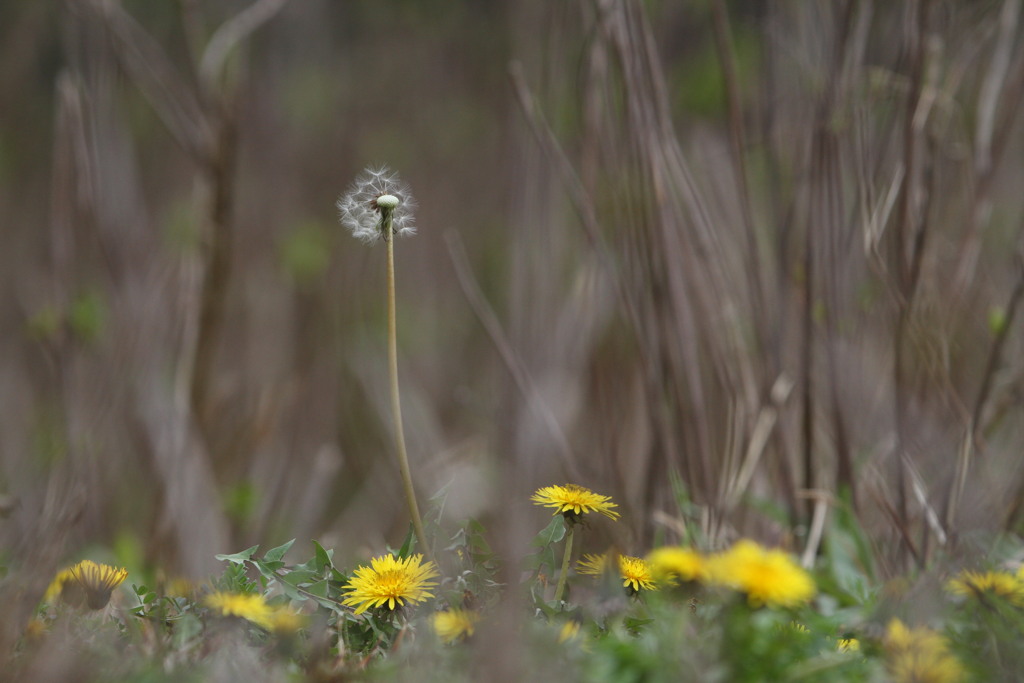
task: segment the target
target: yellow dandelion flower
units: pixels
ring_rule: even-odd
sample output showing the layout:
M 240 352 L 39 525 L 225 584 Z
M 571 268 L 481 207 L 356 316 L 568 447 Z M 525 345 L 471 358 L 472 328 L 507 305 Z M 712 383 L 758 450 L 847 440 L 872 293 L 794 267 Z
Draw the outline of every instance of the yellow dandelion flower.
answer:
M 647 557 L 653 576 L 660 582 L 672 585 L 703 580 L 707 577 L 707 563 L 705 558 L 697 551 L 691 548 L 667 546 L 653 550 Z
M 643 558 L 628 556 L 619 556 L 618 561 L 621 578 L 623 579 L 623 586 L 629 589 L 633 594 L 642 590 L 653 590 L 657 588 L 653 578 L 649 564 Z
M 568 620 L 561 627 L 558 637 L 558 642 L 563 643 L 578 638 L 581 627 L 580 622 L 573 620 Z
M 708 577 L 712 583 L 724 585 L 746 593 L 751 606 L 768 606 L 791 607 L 807 602 L 815 595 L 816 587 L 811 576 L 783 551 L 775 549 L 766 549 L 751 540 L 740 540 L 729 550 L 711 558 L 708 564 Z
M 956 595 L 971 597 L 995 596 L 1018 606 L 1024 605 L 1024 582 L 1016 576 L 1005 572 L 982 572 L 963 571 L 955 578 L 946 583 L 946 590 Z
M 52 605 L 62 594 L 66 585 L 74 580 L 74 575 L 69 568 L 65 568 L 57 573 L 55 577 L 48 586 L 43 598 L 43 602 Z
M 423 556 L 418 554 L 404 559 L 398 559 L 391 555 L 386 555 L 373 559 L 370 567 L 360 566 L 349 581 L 343 605 L 356 607 L 355 614 L 361 614 L 369 608 L 386 605 L 391 610 L 406 603 L 418 603 L 434 595 L 429 589 L 437 585 L 432 579 L 437 577 L 438 573 L 433 562 L 429 561 L 423 564 Z
M 59 598 L 69 604 L 80 607 L 84 604 L 93 609 L 102 609 L 109 601 L 113 590 L 123 582 L 127 576 L 127 569 L 114 567 L 89 560 L 84 560 L 72 566 L 59 571 L 44 593 L 43 601 L 48 604 L 52 604 Z
M 598 512 L 612 519 L 618 519 L 619 513 L 612 509 L 618 506 L 609 497 L 595 493 L 584 487 L 572 484 L 549 486 L 538 489 L 531 499 L 535 504 L 556 509 L 554 514 L 562 513 L 567 522 L 574 523 L 580 521 L 582 515 L 592 512 Z
M 636 593 L 642 590 L 656 590 L 657 586 L 654 581 L 650 566 L 643 558 L 619 555 L 617 561 L 620 577 L 623 581 L 623 587 L 627 588 L 632 593 Z M 595 575 L 601 575 L 612 567 L 608 554 L 595 555 L 586 553 L 583 558 L 577 562 L 577 571 L 582 574 Z
M 577 561 L 577 570 L 580 574 L 593 575 L 597 576 L 601 575 L 608 569 L 609 565 L 607 554 L 584 554 L 583 558 Z
M 841 652 L 856 652 L 860 651 L 860 641 L 855 638 L 841 638 L 837 640 L 837 649 Z
M 898 619 L 893 619 L 888 626 L 885 641 L 887 657 L 886 665 L 894 683 L 956 683 L 965 679 L 965 670 L 953 654 L 949 651 L 946 639 L 940 634 L 926 627 L 911 629 Z
M 275 611 L 265 600 L 261 594 L 246 594 L 227 592 L 215 592 L 206 596 L 203 603 L 226 617 L 240 617 L 267 630 L 274 630 L 275 622 Z
M 445 643 L 450 644 L 465 638 L 471 637 L 474 633 L 476 625 L 481 618 L 477 611 L 455 608 L 450 610 L 435 612 L 432 618 L 432 625 L 439 638 Z
M 304 627 L 307 623 L 307 617 L 306 615 L 284 606 L 272 607 L 271 620 L 271 629 L 279 634 L 293 633 Z
M 128 573 L 126 568 L 117 568 L 87 560 L 83 560 L 70 569 L 74 580 L 85 592 L 87 606 L 93 609 L 102 609 L 109 601 L 113 590 L 126 579 Z

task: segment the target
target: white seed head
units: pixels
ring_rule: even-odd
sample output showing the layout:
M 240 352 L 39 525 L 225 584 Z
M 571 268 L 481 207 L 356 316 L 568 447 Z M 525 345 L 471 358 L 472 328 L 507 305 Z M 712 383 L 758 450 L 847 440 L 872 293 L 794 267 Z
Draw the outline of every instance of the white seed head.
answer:
M 417 206 L 412 194 L 396 173 L 385 167 L 364 169 L 355 180 L 350 188 L 337 202 L 340 221 L 356 238 L 370 244 L 384 236 L 383 212 L 390 211 L 391 215 L 392 233 L 401 236 L 415 234 L 413 210 Z
M 394 209 L 399 205 L 400 201 L 396 196 L 389 194 L 385 194 L 377 198 L 376 203 L 380 209 Z

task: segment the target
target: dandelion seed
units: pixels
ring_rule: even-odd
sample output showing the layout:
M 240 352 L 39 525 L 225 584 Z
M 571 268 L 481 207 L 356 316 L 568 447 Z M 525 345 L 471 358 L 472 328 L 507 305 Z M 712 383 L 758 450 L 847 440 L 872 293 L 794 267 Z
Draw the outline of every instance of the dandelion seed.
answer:
M 555 514 L 562 513 L 568 523 L 576 523 L 580 521 L 583 515 L 592 512 L 598 512 L 612 519 L 618 519 L 619 513 L 612 509 L 618 506 L 609 497 L 595 493 L 587 488 L 572 484 L 549 486 L 537 490 L 531 499 L 535 504 L 556 509 Z
M 428 560 L 424 565 L 422 555 L 416 554 L 404 559 L 398 559 L 391 555 L 386 555 L 372 559 L 370 567 L 360 566 L 349 581 L 343 605 L 355 607 L 355 613 L 360 614 L 372 607 L 386 606 L 391 611 L 406 604 L 421 602 L 434 595 L 429 589 L 436 586 L 436 582 L 431 580 L 439 576 L 434 563 Z
M 385 166 L 378 168 L 367 168 L 358 176 L 349 189 L 337 202 L 340 221 L 357 239 L 370 244 L 381 238 L 390 239 L 391 235 L 405 236 L 415 234 L 413 211 L 416 207 L 416 203 L 408 187 L 401 180 L 397 174 Z M 390 222 L 390 235 L 386 229 Z

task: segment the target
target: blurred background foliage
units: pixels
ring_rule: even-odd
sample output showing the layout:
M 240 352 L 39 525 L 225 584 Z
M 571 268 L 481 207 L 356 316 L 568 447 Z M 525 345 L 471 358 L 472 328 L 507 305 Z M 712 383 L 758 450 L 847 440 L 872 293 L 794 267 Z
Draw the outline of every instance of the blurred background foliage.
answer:
M 214 553 L 311 537 L 350 556 L 400 542 L 407 525 L 393 459 L 386 389 L 383 249 L 359 244 L 337 226 L 333 202 L 365 165 L 385 163 L 402 175 L 419 201 L 418 236 L 397 243 L 400 372 L 412 467 L 423 499 L 445 489 L 444 520 L 476 516 L 519 539 L 510 519 L 542 521 L 527 501 L 534 487 L 571 480 L 613 496 L 627 514 L 616 543 L 627 553 L 694 523 L 712 540 L 754 533 L 802 550 L 814 529 L 814 509 L 856 513 L 886 567 L 926 561 L 935 547 L 1019 524 L 1022 371 L 1019 321 L 1020 131 L 1015 115 L 1024 81 L 1018 2 L 691 2 L 611 0 L 548 2 L 81 0 L 17 0 L 0 4 L 0 182 L 5 247 L 0 255 L 0 492 L 13 501 L 0 528 L 10 564 L 46 569 L 94 544 L 120 549 L 121 561 L 197 577 L 215 569 Z M 202 66 L 222 28 L 253 5 L 270 12 L 205 74 Z M 678 473 L 690 507 L 680 511 L 669 478 Z

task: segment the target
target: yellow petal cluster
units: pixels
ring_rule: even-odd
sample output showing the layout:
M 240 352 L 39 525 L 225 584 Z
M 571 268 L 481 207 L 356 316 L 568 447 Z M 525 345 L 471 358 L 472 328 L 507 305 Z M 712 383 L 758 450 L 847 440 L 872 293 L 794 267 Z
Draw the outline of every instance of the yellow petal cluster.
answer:
M 44 596 L 44 602 L 52 603 L 59 597 L 70 604 L 78 606 L 84 604 L 93 609 L 102 609 L 109 601 L 113 590 L 125 580 L 128 574 L 127 569 L 114 567 L 89 560 L 83 560 L 73 566 L 60 571 L 49 586 Z
M 620 577 L 623 581 L 623 586 L 634 593 L 644 590 L 657 590 L 650 566 L 645 559 L 637 557 L 618 555 L 617 561 Z M 608 554 L 585 554 L 583 558 L 577 562 L 577 571 L 582 574 L 595 575 L 600 575 L 610 569 L 612 565 Z
M 744 592 L 752 606 L 792 607 L 808 602 L 816 594 L 816 586 L 810 574 L 796 563 L 790 555 L 778 549 L 767 549 L 750 540 L 740 540 L 729 550 L 712 557 L 707 566 L 709 582 L 729 587 Z
M 205 596 L 203 603 L 225 617 L 240 617 L 268 631 L 291 632 L 298 630 L 304 623 L 302 615 L 284 607 L 276 607 L 268 604 L 262 595 L 227 592 L 215 592 Z
M 618 560 L 620 575 L 623 580 L 623 586 L 635 593 L 641 590 L 655 590 L 657 587 L 654 581 L 649 565 L 643 558 L 628 556 L 619 556 Z
M 656 580 L 662 583 L 673 585 L 698 581 L 702 581 L 707 578 L 707 560 L 702 554 L 691 548 L 675 546 L 664 546 L 656 549 L 649 554 L 646 559 Z
M 985 572 L 963 571 L 955 578 L 946 583 L 946 590 L 956 595 L 979 598 L 986 596 L 995 596 L 1018 606 L 1024 606 L 1024 580 L 1015 575 L 1003 572 Z
M 613 509 L 618 506 L 611 501 L 610 497 L 598 494 L 584 487 L 573 484 L 566 484 L 543 487 L 537 490 L 531 498 L 535 504 L 556 509 L 554 514 L 564 514 L 569 521 L 577 521 L 582 515 L 594 512 L 600 513 L 612 519 L 618 519 L 619 513 Z
M 894 619 L 888 624 L 885 641 L 887 660 L 886 666 L 894 683 L 956 683 L 965 679 L 965 669 L 949 650 L 946 639 L 940 634 L 926 627 L 908 628 L 900 619 Z
M 453 643 L 462 639 L 470 637 L 474 634 L 476 625 L 480 619 L 479 613 L 473 610 L 455 608 L 449 610 L 437 612 L 432 616 L 432 624 L 435 631 L 441 640 L 446 643 Z
M 423 563 L 423 555 L 417 554 L 401 560 L 389 554 L 372 559 L 370 567 L 361 566 L 355 571 L 346 588 L 346 596 L 342 601 L 344 605 L 354 607 L 357 615 L 372 607 L 386 606 L 390 611 L 407 603 L 421 602 L 434 595 L 429 589 L 437 585 L 433 579 L 439 576 L 434 563 L 430 561 Z

